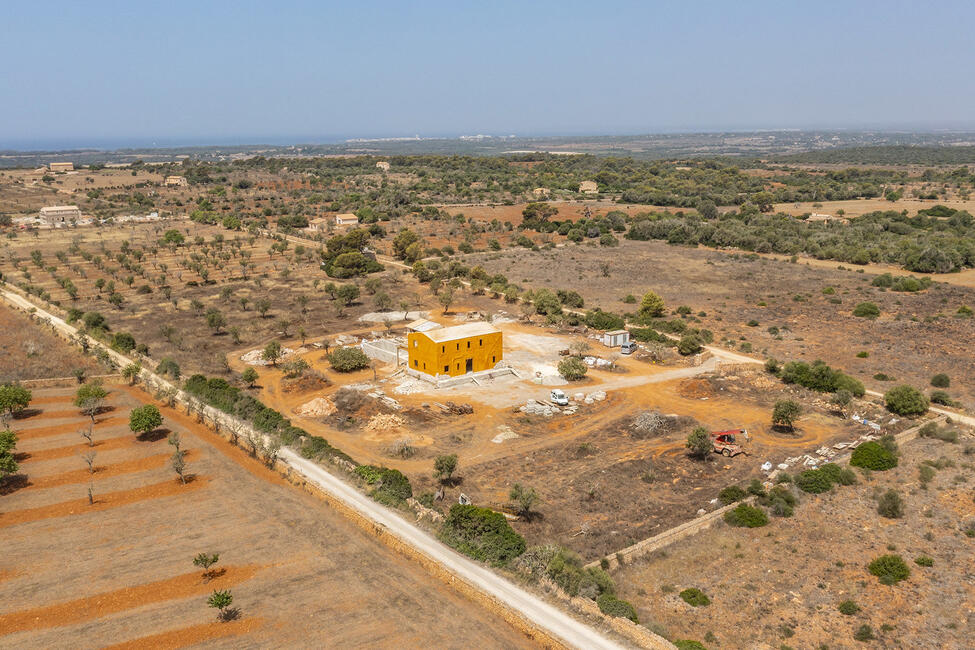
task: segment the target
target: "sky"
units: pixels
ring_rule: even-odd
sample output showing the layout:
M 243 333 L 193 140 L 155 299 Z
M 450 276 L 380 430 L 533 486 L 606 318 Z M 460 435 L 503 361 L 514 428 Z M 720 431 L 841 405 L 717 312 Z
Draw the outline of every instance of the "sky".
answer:
M 613 2 L 466 0 L 432 1 L 168 0 L 161 2 L 49 0 L 4 3 L 0 25 L 0 149 L 89 146 L 287 143 L 331 142 L 356 137 L 495 135 L 595 135 L 800 128 L 975 129 L 975 85 L 970 79 L 975 52 L 970 32 L 975 24 L 975 2 L 885 0 Z

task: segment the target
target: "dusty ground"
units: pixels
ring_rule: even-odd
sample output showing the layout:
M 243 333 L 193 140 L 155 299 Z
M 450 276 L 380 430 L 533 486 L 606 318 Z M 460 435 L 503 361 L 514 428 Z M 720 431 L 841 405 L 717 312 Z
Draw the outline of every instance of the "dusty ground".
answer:
M 594 560 L 693 517 L 699 508 L 710 508 L 720 488 L 758 475 L 759 466 L 768 458 L 776 463 L 834 441 L 855 439 L 862 427 L 831 414 L 814 395 L 770 381 L 760 372 L 731 369 L 715 374 L 713 361 L 696 368 L 685 361 L 656 366 L 634 357 L 622 358 L 617 372 L 591 370 L 585 381 L 561 386 L 569 395 L 606 390 L 608 400 L 580 406 L 577 414 L 549 417 L 522 414 L 518 409 L 528 398 L 547 399 L 551 386 L 533 383 L 531 373 L 488 381 L 485 385 L 401 394 L 395 391 L 402 378 L 388 378 L 392 367 L 347 374 L 334 373 L 323 359 L 323 351 L 312 349 L 302 357 L 329 379 L 329 386 L 295 391 L 275 368 L 260 367 L 260 399 L 289 416 L 296 425 L 325 438 L 360 462 L 393 466 L 410 475 L 416 494 L 433 493 L 437 488 L 431 476 L 434 457 L 452 453 L 460 456 L 459 483 L 448 488 L 444 508 L 462 492 L 478 503 L 511 512 L 507 494 L 515 482 L 535 488 L 540 496 L 537 518 L 513 524 L 532 543 L 559 542 Z M 517 323 L 499 324 L 506 337 L 506 354 L 522 352 L 519 362 L 528 366 L 558 363 L 558 352 L 579 338 Z M 700 462 L 687 458 L 684 442 L 687 435 L 697 424 L 712 430 L 747 428 L 751 433 L 750 456 Z M 333 398 L 343 386 L 353 385 L 368 391 L 379 389 L 402 404 L 402 410 L 389 410 L 371 397 L 353 411 L 341 410 L 323 417 L 300 416 L 297 409 L 317 397 Z M 808 409 L 796 432 L 784 435 L 771 430 L 770 415 L 774 400 L 786 397 L 798 398 Z M 635 416 L 646 409 L 681 416 L 676 426 L 652 436 L 637 436 L 630 427 Z M 474 415 L 445 415 L 435 405 L 448 401 L 473 404 Z M 373 428 L 373 419 L 386 413 L 402 419 L 401 425 Z M 611 351 L 592 341 L 592 353 L 607 356 Z M 407 457 L 395 452 L 397 442 L 410 444 Z M 244 368 L 235 358 L 235 371 Z M 644 480 L 649 470 L 654 480 Z
M 19 311 L 13 310 L 0 302 L 0 368 L 0 383 L 23 380 L 53 377 L 68 377 L 76 369 L 80 368 L 85 370 L 87 374 L 98 374 L 104 371 L 96 361 L 65 345 L 55 335 L 32 324 L 28 316 Z
M 975 289 L 939 283 L 920 293 L 887 292 L 871 286 L 872 274 L 832 268 L 671 246 L 660 242 L 623 242 L 603 270 L 607 251 L 602 247 L 572 246 L 537 252 L 517 251 L 469 256 L 469 263 L 481 263 L 490 272 L 504 272 L 510 278 L 527 286 L 578 290 L 588 305 L 618 312 L 633 312 L 639 306 L 621 301 L 628 293 L 638 297 L 649 289 L 658 292 L 671 310 L 685 304 L 702 317 L 693 316 L 690 325 L 712 329 L 717 344 L 728 338 L 735 347 L 747 342 L 755 355 L 769 355 L 781 359 L 821 359 L 858 377 L 869 387 L 883 392 L 891 384 L 871 379 L 880 372 L 925 389 L 934 373 L 945 372 L 952 378 L 951 394 L 969 406 L 975 404 L 975 386 L 967 379 L 975 373 L 975 360 L 967 351 L 975 341 L 972 320 L 952 317 L 960 305 L 975 306 Z M 883 313 L 874 321 L 853 317 L 852 309 L 863 300 L 876 303 Z M 780 341 L 767 330 L 777 326 L 782 337 Z M 825 287 L 834 287 L 835 294 L 823 295 Z M 861 350 L 870 353 L 868 358 L 856 357 Z
M 35 390 L 36 413 L 14 422 L 24 478 L 8 482 L 0 501 L 0 522 L 6 549 L 0 564 L 0 646 L 21 648 L 80 647 L 178 647 L 206 642 L 207 647 L 315 646 L 320 647 L 468 647 L 471 637 L 492 648 L 527 647 L 527 640 L 486 611 L 461 598 L 412 563 L 384 547 L 311 496 L 297 490 L 239 450 L 175 411 L 164 409 L 164 429 L 180 432 L 194 481 L 181 486 L 168 466 L 170 450 L 163 431 L 138 440 L 127 429 L 127 412 L 143 400 L 140 393 L 116 386 L 95 428 L 95 506 L 86 504 L 87 468 L 78 454 L 87 450 L 77 432 L 86 421 L 70 404 L 71 389 Z M 214 622 L 214 611 L 205 605 L 206 596 L 215 588 L 231 588 L 241 618 L 227 625 Z M 190 560 L 201 551 L 220 553 L 221 576 L 206 585 Z
M 643 622 L 676 638 L 701 639 L 708 648 L 932 648 L 959 649 L 969 647 L 975 628 L 975 555 L 964 528 L 975 523 L 973 456 L 963 451 L 973 446 L 971 436 L 958 445 L 923 438 L 904 445 L 901 466 L 887 472 L 876 472 L 853 487 L 841 487 L 819 497 L 806 494 L 792 519 L 774 518 L 766 528 L 736 529 L 723 524 L 613 573 L 623 597 L 635 604 Z M 898 552 L 911 567 L 910 579 L 895 586 L 884 586 L 865 569 L 868 563 L 880 554 Z M 875 495 L 892 487 L 900 492 L 907 508 L 903 519 L 886 519 L 877 514 Z M 919 485 L 918 463 L 945 457 L 955 464 L 940 470 L 926 490 Z M 680 590 L 695 586 L 711 597 L 711 606 L 692 608 L 677 596 Z M 866 622 L 879 640 L 867 643 L 854 641 L 853 631 Z M 837 611 L 838 603 L 852 599 L 862 610 L 850 617 Z M 932 567 L 920 567 L 912 561 L 923 554 L 935 559 Z

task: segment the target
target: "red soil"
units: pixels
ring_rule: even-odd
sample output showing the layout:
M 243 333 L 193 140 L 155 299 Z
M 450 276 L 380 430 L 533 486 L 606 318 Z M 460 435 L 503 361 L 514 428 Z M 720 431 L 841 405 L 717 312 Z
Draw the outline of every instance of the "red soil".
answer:
M 87 498 L 77 499 L 45 506 L 5 512 L 0 514 L 0 528 L 17 524 L 64 516 L 85 514 L 117 507 L 145 500 L 177 495 L 189 491 L 194 491 L 207 485 L 207 478 L 198 476 L 184 485 L 176 478 L 134 489 L 95 495 L 95 503 L 90 505 Z
M 195 625 L 148 636 L 104 647 L 103 650 L 142 650 L 146 648 L 152 648 L 156 650 L 173 650 L 198 644 L 204 641 L 250 633 L 260 627 L 263 622 L 261 618 L 249 618 L 224 623 L 216 622 Z
M 207 594 L 214 590 L 224 589 L 252 578 L 259 570 L 259 566 L 250 565 L 238 567 L 225 567 L 225 572 L 206 584 L 198 571 L 133 587 L 129 587 L 53 605 L 18 611 L 0 616 L 0 629 L 6 634 L 21 631 L 64 626 L 98 618 L 149 604 Z

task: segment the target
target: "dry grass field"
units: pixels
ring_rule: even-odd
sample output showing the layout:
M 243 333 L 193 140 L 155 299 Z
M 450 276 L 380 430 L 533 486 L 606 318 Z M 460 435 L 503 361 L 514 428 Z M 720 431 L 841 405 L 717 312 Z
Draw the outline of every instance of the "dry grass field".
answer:
M 836 488 L 822 496 L 804 495 L 792 519 L 775 519 L 767 526 L 753 529 L 719 526 L 612 572 L 623 597 L 635 603 L 643 622 L 673 638 L 699 639 L 709 648 L 852 648 L 859 647 L 956 649 L 969 648 L 975 628 L 975 598 L 973 538 L 966 530 L 975 531 L 973 439 L 969 433 L 958 445 L 922 438 L 903 445 L 900 465 L 891 471 L 860 474 L 858 486 Z M 890 553 L 900 554 L 911 569 L 909 579 L 892 586 L 883 585 L 866 568 L 876 557 Z M 890 519 L 878 514 L 877 497 L 891 488 L 899 492 L 905 505 L 903 518 Z M 678 597 L 682 589 L 700 588 L 712 601 L 709 606 L 693 607 Z M 870 643 L 854 640 L 854 632 L 868 624 L 877 640 Z M 941 467 L 926 485 L 918 478 L 927 461 Z M 853 601 L 858 611 L 846 615 L 837 609 L 842 601 Z M 934 559 L 932 566 L 919 566 L 914 559 L 924 556 Z
M 67 346 L 53 334 L 41 328 L 25 314 L 0 303 L 0 369 L 0 383 L 56 377 L 69 377 L 78 369 L 84 370 L 87 375 L 98 374 L 105 371 L 92 358 L 82 355 L 79 351 Z
M 94 506 L 87 503 L 88 470 L 80 455 L 88 450 L 78 432 L 88 420 L 70 405 L 73 389 L 37 389 L 27 417 L 14 420 L 22 475 L 6 483 L 0 499 L 0 525 L 5 543 L 0 578 L 0 646 L 23 648 L 82 647 L 170 648 L 201 645 L 208 647 L 469 647 L 473 639 L 486 648 L 528 647 L 528 641 L 493 615 L 459 596 L 411 561 L 389 550 L 318 500 L 283 481 L 277 474 L 181 413 L 163 407 L 164 428 L 139 438 L 127 430 L 128 411 L 147 400 L 137 389 L 111 385 L 111 395 L 94 428 Z M 215 589 L 231 589 L 240 615 L 233 622 L 217 622 L 205 599 Z M 170 446 L 165 438 L 169 431 L 180 433 L 192 480 L 182 486 L 169 466 Z M 200 552 L 218 552 L 217 576 L 208 584 L 190 560 Z

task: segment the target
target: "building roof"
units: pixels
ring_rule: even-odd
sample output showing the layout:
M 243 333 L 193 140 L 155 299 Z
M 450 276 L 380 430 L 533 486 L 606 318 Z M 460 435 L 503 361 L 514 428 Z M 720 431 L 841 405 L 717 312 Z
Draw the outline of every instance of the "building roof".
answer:
M 358 221 L 358 217 L 352 213 L 344 213 L 336 215 L 336 219 L 344 221 Z
M 437 329 L 422 333 L 434 342 L 444 342 L 482 335 L 497 333 L 500 331 L 488 323 L 484 322 L 472 323 Z
M 41 213 L 52 212 L 56 212 L 68 210 L 76 211 L 80 209 L 75 205 L 61 205 L 59 206 L 50 206 L 42 207 L 40 210 Z
M 435 329 L 439 329 L 443 327 L 441 324 L 421 318 L 419 318 L 407 324 L 408 329 L 419 332 L 424 332 Z
M 624 335 L 629 333 L 628 330 L 622 329 L 618 330 L 608 331 L 605 334 L 609 336 L 613 336 Z

